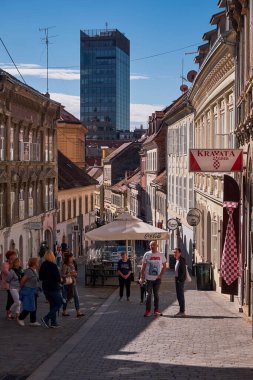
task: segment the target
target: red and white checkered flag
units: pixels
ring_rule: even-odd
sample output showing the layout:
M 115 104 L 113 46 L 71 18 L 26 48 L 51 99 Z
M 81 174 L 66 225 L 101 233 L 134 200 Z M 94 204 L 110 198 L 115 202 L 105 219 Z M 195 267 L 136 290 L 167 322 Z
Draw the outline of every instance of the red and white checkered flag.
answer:
M 234 210 L 238 207 L 238 202 L 224 202 L 222 207 L 226 207 L 229 217 L 223 250 L 221 265 L 221 273 L 223 278 L 227 285 L 231 285 L 238 277 L 239 272 L 238 267 L 238 261 L 236 241 L 234 226 L 233 219 L 233 214 Z

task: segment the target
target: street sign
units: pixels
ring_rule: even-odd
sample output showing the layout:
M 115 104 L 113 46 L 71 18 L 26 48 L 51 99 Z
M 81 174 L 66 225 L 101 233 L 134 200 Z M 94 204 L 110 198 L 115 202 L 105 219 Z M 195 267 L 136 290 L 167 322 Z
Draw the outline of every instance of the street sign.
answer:
M 199 224 L 200 220 L 201 214 L 200 210 L 193 208 L 188 211 L 186 218 L 187 219 L 187 223 L 191 226 L 197 226 Z
M 172 231 L 177 229 L 179 225 L 178 221 L 177 220 L 177 219 L 172 218 L 168 220 L 167 223 L 167 227 L 169 230 L 173 230 Z
M 240 149 L 189 149 L 189 171 L 192 172 L 241 172 L 243 169 L 243 151 Z

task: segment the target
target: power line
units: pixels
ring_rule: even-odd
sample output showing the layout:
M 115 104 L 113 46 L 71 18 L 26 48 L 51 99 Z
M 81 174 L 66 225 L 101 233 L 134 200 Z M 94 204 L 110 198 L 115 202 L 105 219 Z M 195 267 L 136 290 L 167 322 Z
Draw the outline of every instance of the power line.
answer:
M 196 43 L 194 44 L 193 44 L 180 48 L 165 52 L 163 52 L 156 54 L 152 55 L 139 58 L 133 59 L 130 61 L 135 61 L 147 59 L 159 56 L 168 54 L 184 50 L 190 47 L 196 46 L 200 45 L 200 43 Z
M 15 63 L 13 59 L 12 58 L 12 57 L 3 41 L 1 37 L 0 40 L 6 51 L 11 60 L 19 74 L 25 84 L 26 84 L 26 82 L 23 77 Z

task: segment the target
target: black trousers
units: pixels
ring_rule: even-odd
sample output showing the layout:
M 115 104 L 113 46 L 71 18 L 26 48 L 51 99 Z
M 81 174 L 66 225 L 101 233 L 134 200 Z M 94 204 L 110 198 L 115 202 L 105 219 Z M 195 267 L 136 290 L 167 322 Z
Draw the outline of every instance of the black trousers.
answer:
M 159 291 L 161 283 L 161 279 L 154 280 L 156 281 L 147 280 L 146 290 L 147 290 L 146 309 L 147 310 L 151 311 L 151 304 L 152 292 L 154 295 L 154 308 L 155 310 L 159 309 Z
M 176 277 L 175 279 L 176 289 L 177 299 L 179 304 L 180 310 L 180 312 L 185 312 L 185 306 L 184 289 L 184 282 L 180 282 Z
M 7 290 L 7 298 L 6 307 L 6 311 L 9 311 L 10 309 L 10 308 L 14 302 L 13 298 L 10 292 L 10 290 Z
M 119 277 L 119 288 L 120 286 L 119 293 L 121 299 L 123 296 L 124 291 L 124 287 L 126 287 L 126 297 L 129 298 L 130 296 L 130 290 L 131 280 L 130 276 L 126 279 L 125 279 L 120 276 Z

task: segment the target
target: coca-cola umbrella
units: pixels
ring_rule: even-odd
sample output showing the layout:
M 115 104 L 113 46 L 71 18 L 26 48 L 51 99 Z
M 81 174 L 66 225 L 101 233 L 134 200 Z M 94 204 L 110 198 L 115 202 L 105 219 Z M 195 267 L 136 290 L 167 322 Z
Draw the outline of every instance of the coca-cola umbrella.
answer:
M 113 221 L 100 227 L 86 233 L 85 235 L 85 239 L 94 241 L 99 240 L 99 241 L 118 240 L 126 240 L 126 252 L 128 252 L 128 240 L 144 240 L 148 241 L 157 240 L 165 240 L 169 239 L 169 232 L 162 229 L 156 227 L 144 222 L 140 219 L 131 215 L 127 211 L 119 216 Z
M 168 231 L 155 227 L 149 224 L 144 222 L 138 218 L 131 215 L 127 212 L 125 212 L 117 217 L 115 220 L 98 228 L 94 229 L 90 231 L 85 234 L 85 239 L 90 240 L 98 240 L 102 241 L 111 240 L 166 240 L 170 237 Z

